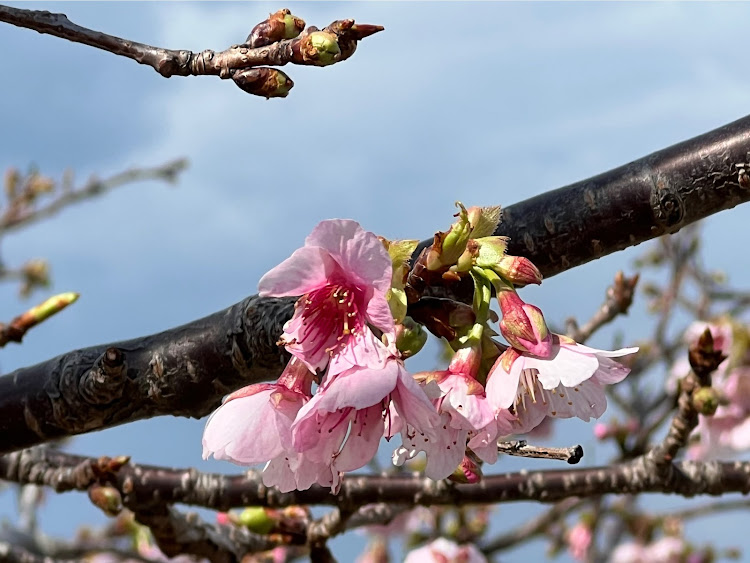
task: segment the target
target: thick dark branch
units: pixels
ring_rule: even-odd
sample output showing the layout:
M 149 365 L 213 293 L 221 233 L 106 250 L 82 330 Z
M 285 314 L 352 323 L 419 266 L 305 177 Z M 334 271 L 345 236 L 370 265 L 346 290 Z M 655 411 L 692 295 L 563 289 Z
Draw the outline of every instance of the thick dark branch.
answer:
M 568 497 L 593 497 L 607 494 L 666 493 L 690 497 L 698 495 L 746 494 L 750 492 L 750 462 L 701 462 L 685 461 L 674 464 L 671 472 L 654 471 L 653 462 L 646 457 L 606 467 L 511 473 L 487 476 L 477 485 L 462 485 L 405 475 L 369 476 L 345 475 L 339 494 L 333 496 L 328 488 L 313 486 L 309 490 L 284 493 L 263 486 L 259 472 L 253 471 L 234 476 L 202 473 L 194 469 L 172 469 L 116 463 L 112 471 L 106 471 L 107 464 L 99 460 L 38 448 L 0 456 L 0 480 L 51 486 L 57 491 L 86 490 L 94 483 L 107 483 L 119 490 L 126 506 L 147 506 L 151 503 L 181 503 L 225 511 L 234 508 L 256 505 L 275 507 L 317 504 L 339 506 L 347 510 L 373 503 L 390 503 L 400 505 L 464 505 L 519 501 L 555 502 Z
M 0 453 L 59 438 L 160 415 L 203 417 L 216 407 L 224 394 L 252 382 L 277 378 L 284 363 L 275 343 L 293 310 L 291 300 L 273 300 L 251 297 L 223 312 L 153 336 L 76 351 L 37 365 L 0 377 Z M 750 160 L 750 116 L 718 129 L 578 184 L 544 194 L 506 208 L 500 233 L 512 236 L 510 253 L 528 256 L 548 277 L 604 255 L 678 229 L 695 221 L 750 199 L 750 179 L 742 166 Z M 128 367 L 120 394 L 115 393 L 109 400 L 96 403 L 84 399 L 79 389 L 95 389 L 98 385 L 89 374 L 96 360 L 110 347 L 123 351 Z
M 34 366 L 0 377 L 0 451 L 4 452 L 55 439 L 165 414 L 199 418 L 205 416 L 218 406 L 223 395 L 245 385 L 277 377 L 288 359 L 276 343 L 284 322 L 291 316 L 294 300 L 251 297 L 236 305 L 207 317 L 162 333 L 119 343 L 77 350 Z
M 691 223 L 750 200 L 750 116 L 589 179 L 540 195 L 505 208 L 503 217 L 496 234 L 510 236 L 509 254 L 524 256 L 532 260 L 545 277 L 550 277 L 595 259 L 663 235 L 674 233 Z M 420 243 L 416 253 L 433 242 L 431 238 Z

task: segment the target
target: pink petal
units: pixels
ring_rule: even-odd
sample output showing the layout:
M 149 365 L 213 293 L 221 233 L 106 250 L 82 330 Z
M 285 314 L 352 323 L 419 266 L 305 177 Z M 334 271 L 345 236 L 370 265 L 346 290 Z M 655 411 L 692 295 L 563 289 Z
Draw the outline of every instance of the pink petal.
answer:
M 326 285 L 337 268 L 336 263 L 325 250 L 317 247 L 306 246 L 297 250 L 287 259 L 264 275 L 261 279 L 258 286 L 260 296 L 267 297 L 300 296 Z
M 488 375 L 487 384 L 485 390 L 487 398 L 491 405 L 497 409 L 509 409 L 514 402 L 518 393 L 518 389 L 521 373 L 525 366 L 525 363 L 528 358 L 524 356 L 519 356 L 511 365 L 510 373 L 505 372 L 501 365 L 499 359 L 495 364 Z
M 372 295 L 367 304 L 366 317 L 369 323 L 386 333 L 393 333 L 396 329 L 391 311 L 384 293 L 377 292 Z
M 317 395 L 301 409 L 296 420 L 292 426 L 292 437 L 295 450 L 300 453 L 304 452 L 306 457 L 313 461 L 321 463 L 330 463 L 332 456 L 338 452 L 345 437 L 351 420 L 354 416 L 353 408 L 330 413 L 318 411 L 314 404 Z
M 235 463 L 248 465 L 268 461 L 283 452 L 279 433 L 276 427 L 276 416 L 269 400 L 271 390 L 260 393 L 226 402 L 209 417 L 203 434 L 203 456 L 205 460 L 212 454 L 217 459 L 229 460 Z
M 291 469 L 288 460 L 282 455 L 270 460 L 264 469 L 262 477 L 263 484 L 267 487 L 274 487 L 278 488 L 280 492 L 284 493 L 292 491 L 297 489 L 297 485 L 294 473 Z
M 543 404 L 540 400 L 536 403 L 532 403 L 528 396 L 525 404 L 520 404 L 516 407 L 518 422 L 514 424 L 513 434 L 524 434 L 531 431 L 541 424 L 548 414 L 548 406 Z
M 468 431 L 450 429 L 441 434 L 441 440 L 436 443 L 432 443 L 429 450 L 425 449 L 427 456 L 427 462 L 425 468 L 425 475 L 429 478 L 435 480 L 445 479 L 456 469 L 461 462 L 465 453 L 465 447 Z
M 361 283 L 367 286 L 371 286 L 383 293 L 387 292 L 390 287 L 392 272 L 391 260 L 381 241 L 373 233 L 366 231 L 356 222 L 351 220 L 335 219 L 320 222 L 305 241 L 306 246 L 316 246 L 327 250 L 347 275 L 354 276 Z
M 476 453 L 478 457 L 487 463 L 493 464 L 497 461 L 498 453 L 497 443 L 498 431 L 498 423 L 494 420 L 475 434 L 469 441 L 467 445 Z
M 317 409 L 318 411 L 331 412 L 349 407 L 356 409 L 361 409 L 375 405 L 381 402 L 395 389 L 399 373 L 397 362 L 393 360 L 386 364 L 382 370 L 373 370 L 354 367 L 333 377 L 329 375 L 325 385 L 318 392 L 309 404 L 315 403 L 310 409 Z
M 344 348 L 332 357 L 329 366 L 328 375 L 334 375 L 355 367 L 368 368 L 375 370 L 383 369 L 389 359 L 393 357 L 384 344 L 368 329 L 365 329 L 349 337 Z
M 424 390 L 405 369 L 400 372 L 396 388 L 392 396 L 393 403 L 396 409 L 405 422 L 418 430 L 426 430 L 437 426 L 440 420 L 440 416 Z
M 629 374 L 631 369 L 613 360 L 609 357 L 604 357 L 600 354 L 597 354 L 600 364 L 595 374 L 595 379 L 603 384 L 612 384 L 620 382 Z
M 529 357 L 526 358 L 525 368 L 534 368 L 539 371 L 538 378 L 544 389 L 555 389 L 561 382 L 564 386 L 572 387 L 590 378 L 597 370 L 599 362 L 595 356 L 587 354 L 582 354 L 565 347 L 560 347 L 549 359 L 541 359 Z
M 337 471 L 351 471 L 362 467 L 372 460 L 376 453 L 384 430 L 384 426 L 381 407 L 375 406 L 357 412 L 357 414 L 343 448 L 335 460 L 334 466 Z

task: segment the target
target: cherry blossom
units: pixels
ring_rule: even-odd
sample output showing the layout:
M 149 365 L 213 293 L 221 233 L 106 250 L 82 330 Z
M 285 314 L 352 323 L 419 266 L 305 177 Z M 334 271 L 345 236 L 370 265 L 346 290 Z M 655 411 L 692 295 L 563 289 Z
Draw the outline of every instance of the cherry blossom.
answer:
M 451 541 L 444 538 L 439 538 L 426 545 L 409 553 L 403 563 L 486 563 L 487 559 L 482 554 L 473 544 L 469 544 L 459 545 Z
M 638 348 L 626 348 L 614 351 L 604 351 L 583 346 L 564 336 L 552 334 L 550 356 L 542 358 L 509 347 L 499 358 L 488 375 L 487 392 L 488 400 L 497 408 L 509 408 L 513 406 L 518 419 L 517 433 L 527 432 L 539 424 L 545 416 L 563 418 L 578 417 L 585 421 L 600 417 L 606 409 L 607 404 L 603 385 L 617 383 L 626 377 L 630 369 L 612 359 L 635 353 Z
M 382 355 L 384 348 L 376 346 L 377 341 L 367 324 L 391 335 L 395 328 L 386 296 L 391 286 L 392 268 L 391 258 L 382 243 L 374 233 L 364 231 L 356 221 L 335 219 L 320 222 L 306 239 L 305 246 L 295 251 L 290 257 L 263 276 L 259 283 L 259 295 L 264 296 L 302 296 L 296 305 L 292 319 L 286 323 L 281 340 L 289 352 L 296 356 L 315 372 L 324 369 L 332 355 L 340 354 L 349 358 L 351 364 L 378 368 L 384 364 L 386 356 Z

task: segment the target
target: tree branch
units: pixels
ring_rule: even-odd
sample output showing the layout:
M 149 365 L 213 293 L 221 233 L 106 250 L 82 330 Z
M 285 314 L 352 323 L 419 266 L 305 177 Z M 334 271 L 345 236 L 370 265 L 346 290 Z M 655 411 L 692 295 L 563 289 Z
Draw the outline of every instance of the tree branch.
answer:
M 276 378 L 289 358 L 276 344 L 284 323 L 292 314 L 294 299 L 265 299 L 254 296 L 227 309 L 180 327 L 151 336 L 71 352 L 39 364 L 0 377 L 0 453 L 43 442 L 164 414 L 199 418 L 205 416 L 218 406 L 223 395 L 248 384 Z
M 245 45 L 236 45 L 219 52 L 208 49 L 197 53 L 187 50 L 165 49 L 125 39 L 86 28 L 73 23 L 63 14 L 0 6 L 0 21 L 101 49 L 151 67 L 164 77 L 200 75 L 216 75 L 224 79 L 233 77 L 240 88 L 251 93 L 267 97 L 284 97 L 293 84 L 282 72 L 265 68 L 273 83 L 280 74 L 282 78 L 275 86 L 255 91 L 249 82 L 265 81 L 269 76 L 252 73 L 250 79 L 246 70 L 264 66 L 282 66 L 290 63 L 304 65 L 325 66 L 346 60 L 354 53 L 358 41 L 382 30 L 382 26 L 355 24 L 353 20 L 336 20 L 321 31 L 312 26 L 300 35 L 304 22 L 294 17 L 286 9 L 278 12 L 254 28 Z M 293 34 L 298 36 L 286 39 L 272 34 L 269 25 L 274 16 L 281 14 L 281 27 L 283 31 L 283 15 L 292 18 L 290 27 L 298 27 Z
M 251 470 L 239 475 L 210 474 L 191 469 L 174 469 L 125 463 L 118 459 L 93 459 L 44 448 L 34 448 L 0 456 L 0 479 L 20 483 L 31 483 L 53 487 L 56 491 L 87 490 L 94 483 L 105 483 L 120 491 L 125 506 L 148 506 L 152 503 L 181 503 L 224 511 L 234 508 L 250 506 L 330 505 L 350 509 L 374 503 L 388 503 L 411 506 L 491 504 L 502 502 L 533 501 L 549 503 L 572 497 L 593 497 L 608 494 L 664 493 L 691 497 L 697 495 L 720 495 L 728 493 L 750 493 L 750 462 L 706 462 L 686 461 L 675 463 L 669 473 L 654 471 L 653 464 L 646 456 L 606 467 L 510 473 L 486 476 L 478 484 L 459 484 L 406 475 L 348 475 L 344 477 L 340 492 L 334 496 L 327 487 L 314 486 L 307 490 L 285 493 L 263 486 L 260 472 Z
M 0 377 L 0 453 L 59 438 L 161 415 L 203 417 L 218 406 L 223 395 L 247 384 L 277 378 L 285 363 L 285 355 L 274 345 L 293 310 L 293 299 L 266 299 L 253 296 L 217 314 L 156 335 L 77 351 Z M 743 167 L 750 158 L 750 116 L 586 181 L 553 191 L 508 207 L 498 233 L 511 236 L 510 253 L 528 256 L 548 277 L 607 254 L 681 228 L 697 220 L 750 199 L 750 178 Z M 109 348 L 122 350 L 128 367 L 120 381 L 96 382 L 92 371 L 96 361 Z M 94 402 L 84 394 L 97 395 L 100 385 L 119 387 L 115 392 L 103 390 L 104 398 Z
M 508 253 L 530 258 L 546 278 L 550 277 L 590 261 L 658 237 L 676 232 L 692 223 L 750 200 L 750 115 L 729 124 L 689 140 L 677 144 L 602 174 L 506 207 L 496 234 L 510 237 Z M 414 256 L 433 242 L 431 238 L 420 243 Z
M 93 177 L 80 188 L 72 190 L 64 189 L 57 197 L 38 208 L 23 204 L 23 197 L 12 200 L 6 210 L 0 217 L 0 234 L 11 232 L 34 222 L 54 215 L 67 206 L 100 195 L 124 185 L 140 181 L 161 180 L 174 183 L 178 174 L 188 167 L 187 159 L 178 159 L 155 167 L 141 167 L 128 169 L 103 180 Z M 0 14 L 2 14 L 2 6 L 0 6 Z

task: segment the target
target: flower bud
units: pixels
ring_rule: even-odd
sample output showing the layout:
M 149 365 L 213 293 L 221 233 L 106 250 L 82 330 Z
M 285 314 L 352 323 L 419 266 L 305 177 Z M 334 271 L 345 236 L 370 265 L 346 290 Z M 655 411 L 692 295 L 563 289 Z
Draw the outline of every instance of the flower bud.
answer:
M 317 66 L 326 66 L 334 63 L 340 58 L 341 52 L 338 42 L 337 36 L 333 33 L 325 31 L 315 31 L 300 39 L 299 50 L 302 64 L 309 64 Z
M 95 484 L 88 488 L 88 495 L 93 504 L 110 516 L 116 516 L 122 511 L 122 499 L 119 491 L 113 487 Z
M 396 346 L 404 359 L 408 358 L 419 352 L 427 341 L 427 334 L 420 324 L 416 323 L 411 317 L 405 317 L 402 323 L 396 326 Z
M 529 284 L 541 284 L 543 278 L 541 273 L 535 265 L 528 259 L 524 257 L 512 256 L 503 256 L 495 266 L 494 270 L 500 275 L 517 286 L 521 286 Z
M 298 36 L 304 28 L 305 22 L 301 19 L 291 14 L 290 10 L 286 9 L 282 9 L 270 15 L 267 19 L 255 26 L 246 39 L 245 44 L 251 47 L 258 47 L 265 46 L 283 39 L 291 39 Z
M 73 292 L 67 292 L 52 297 L 46 300 L 42 303 L 29 310 L 27 314 L 33 319 L 34 324 L 38 324 L 72 304 L 78 299 L 80 294 Z
M 720 399 L 716 390 L 711 387 L 700 387 L 692 393 L 692 404 L 698 413 L 708 416 L 714 415 L 720 403 Z
M 263 507 L 256 506 L 246 508 L 239 514 L 239 520 L 240 524 L 246 527 L 252 532 L 260 534 L 268 534 L 275 526 L 275 519 L 270 517 L 267 510 Z
M 459 208 L 458 219 L 447 232 L 439 232 L 435 234 L 433 244 L 428 250 L 426 258 L 426 265 L 429 270 L 438 270 L 444 267 L 455 265 L 466 249 L 471 235 L 472 228 L 469 222 L 467 211 L 460 202 L 455 203 Z
M 232 77 L 233 81 L 239 88 L 248 93 L 259 96 L 263 96 L 267 99 L 281 97 L 286 97 L 294 85 L 293 81 L 284 73 L 277 69 L 262 67 L 258 68 L 251 68 L 235 71 Z
M 468 483 L 473 484 L 481 482 L 482 474 L 481 468 L 472 459 L 465 455 L 459 466 L 456 469 L 448 478 L 451 481 L 458 483 L 466 484 Z
M 551 352 L 552 346 L 550 333 L 540 309 L 522 301 L 515 291 L 509 290 L 497 293 L 503 317 L 500 323 L 501 332 L 505 339 L 515 348 L 543 358 L 548 357 Z

